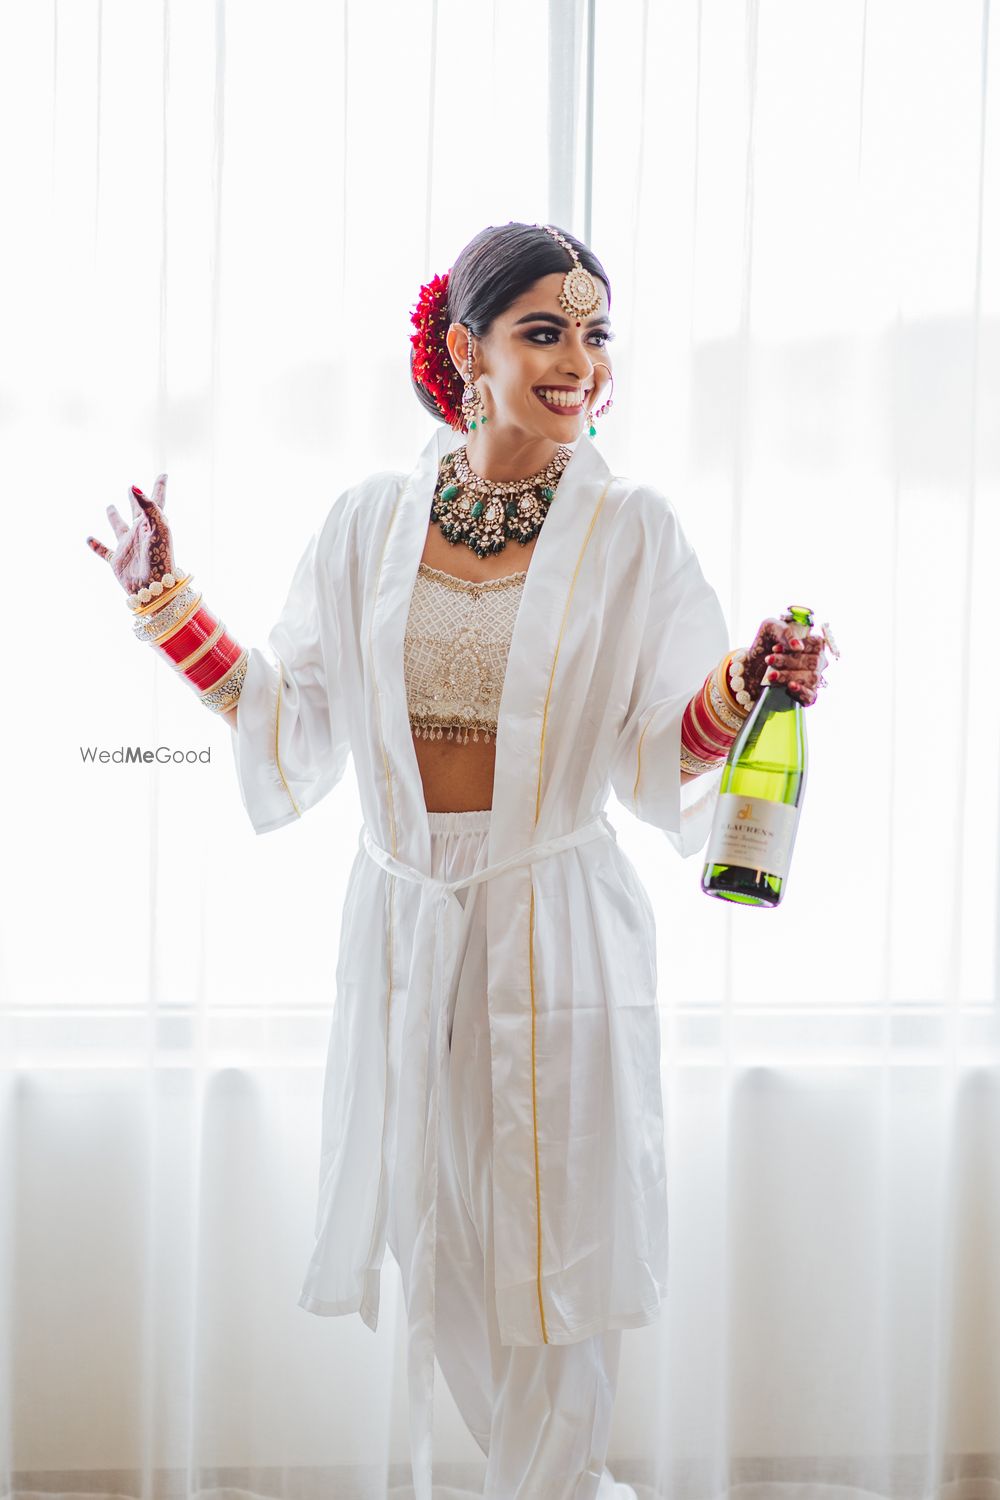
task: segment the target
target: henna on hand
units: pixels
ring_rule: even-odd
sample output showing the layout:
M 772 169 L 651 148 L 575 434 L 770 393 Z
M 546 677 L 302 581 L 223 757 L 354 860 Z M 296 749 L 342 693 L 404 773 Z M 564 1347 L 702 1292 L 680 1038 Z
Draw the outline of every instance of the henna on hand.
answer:
M 748 648 L 743 673 L 747 689 L 754 704 L 758 701 L 765 687 L 774 684 L 785 686 L 793 697 L 806 708 L 816 702 L 820 678 L 827 661 L 822 637 L 803 632 L 802 625 L 769 616 L 761 623 L 752 645 Z
M 108 562 L 125 591 L 130 594 L 175 570 L 170 529 L 164 516 L 167 474 L 160 474 L 154 484 L 152 497 L 146 497 L 138 487 L 133 486 L 129 495 L 133 517 L 132 527 L 127 526 L 115 506 L 109 505 L 106 511 L 117 539 L 115 549 L 110 549 L 91 535 L 86 540 L 91 550 Z

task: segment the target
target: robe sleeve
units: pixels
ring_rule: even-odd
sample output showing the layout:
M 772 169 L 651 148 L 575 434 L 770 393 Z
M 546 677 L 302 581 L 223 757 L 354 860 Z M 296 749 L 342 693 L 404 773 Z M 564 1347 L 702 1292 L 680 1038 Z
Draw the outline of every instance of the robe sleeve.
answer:
M 325 630 L 321 633 L 320 612 L 323 604 L 319 566 L 321 531 L 312 536 L 295 570 L 283 610 L 268 638 L 268 651 L 250 647 L 245 681 L 241 690 L 233 739 L 233 751 L 242 802 L 258 835 L 281 827 L 317 804 L 341 780 L 349 755 L 347 716 L 339 685 L 339 642 L 335 609 L 323 610 Z
M 681 721 L 687 704 L 710 670 L 729 650 L 728 628 L 717 594 L 704 577 L 697 556 L 671 512 L 668 541 L 655 568 L 630 700 L 615 748 L 611 777 L 614 794 L 636 817 L 661 829 L 682 858 L 701 850 L 710 831 L 724 763 L 682 785 L 680 778 Z M 671 565 L 679 555 L 684 559 L 673 569 Z

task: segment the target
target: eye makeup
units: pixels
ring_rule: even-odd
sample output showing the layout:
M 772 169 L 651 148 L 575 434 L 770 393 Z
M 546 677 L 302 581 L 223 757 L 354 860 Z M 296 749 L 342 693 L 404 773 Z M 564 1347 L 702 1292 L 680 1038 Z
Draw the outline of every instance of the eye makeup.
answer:
M 596 329 L 592 331 L 600 336 L 603 341 L 598 347 L 604 347 L 612 341 L 616 336 L 611 330 Z M 547 328 L 533 330 L 525 335 L 526 339 L 530 342 L 534 342 L 536 338 L 539 334 L 546 334 L 557 336 L 555 329 Z

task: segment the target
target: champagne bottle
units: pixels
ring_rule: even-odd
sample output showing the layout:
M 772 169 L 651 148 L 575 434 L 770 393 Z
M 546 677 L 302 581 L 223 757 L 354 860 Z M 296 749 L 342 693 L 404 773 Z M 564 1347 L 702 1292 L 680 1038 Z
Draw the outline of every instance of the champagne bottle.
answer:
M 803 708 L 782 683 L 764 683 L 761 694 L 734 741 L 723 770 L 700 888 L 709 896 L 750 905 L 775 907 L 783 899 L 807 777 L 807 742 Z M 792 605 L 783 620 L 800 625 L 804 636 L 813 624 L 813 612 L 809 607 Z

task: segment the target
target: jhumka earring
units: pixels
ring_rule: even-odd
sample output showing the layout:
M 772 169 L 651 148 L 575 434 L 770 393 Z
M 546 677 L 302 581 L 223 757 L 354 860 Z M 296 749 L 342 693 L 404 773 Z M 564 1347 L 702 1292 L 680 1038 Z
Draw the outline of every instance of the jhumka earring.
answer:
M 461 406 L 464 425 L 468 431 L 474 431 L 478 425 L 485 425 L 488 419 L 485 413 L 485 408 L 481 393 L 474 384 L 472 360 L 471 333 L 468 333 L 468 376 L 463 392 Z

